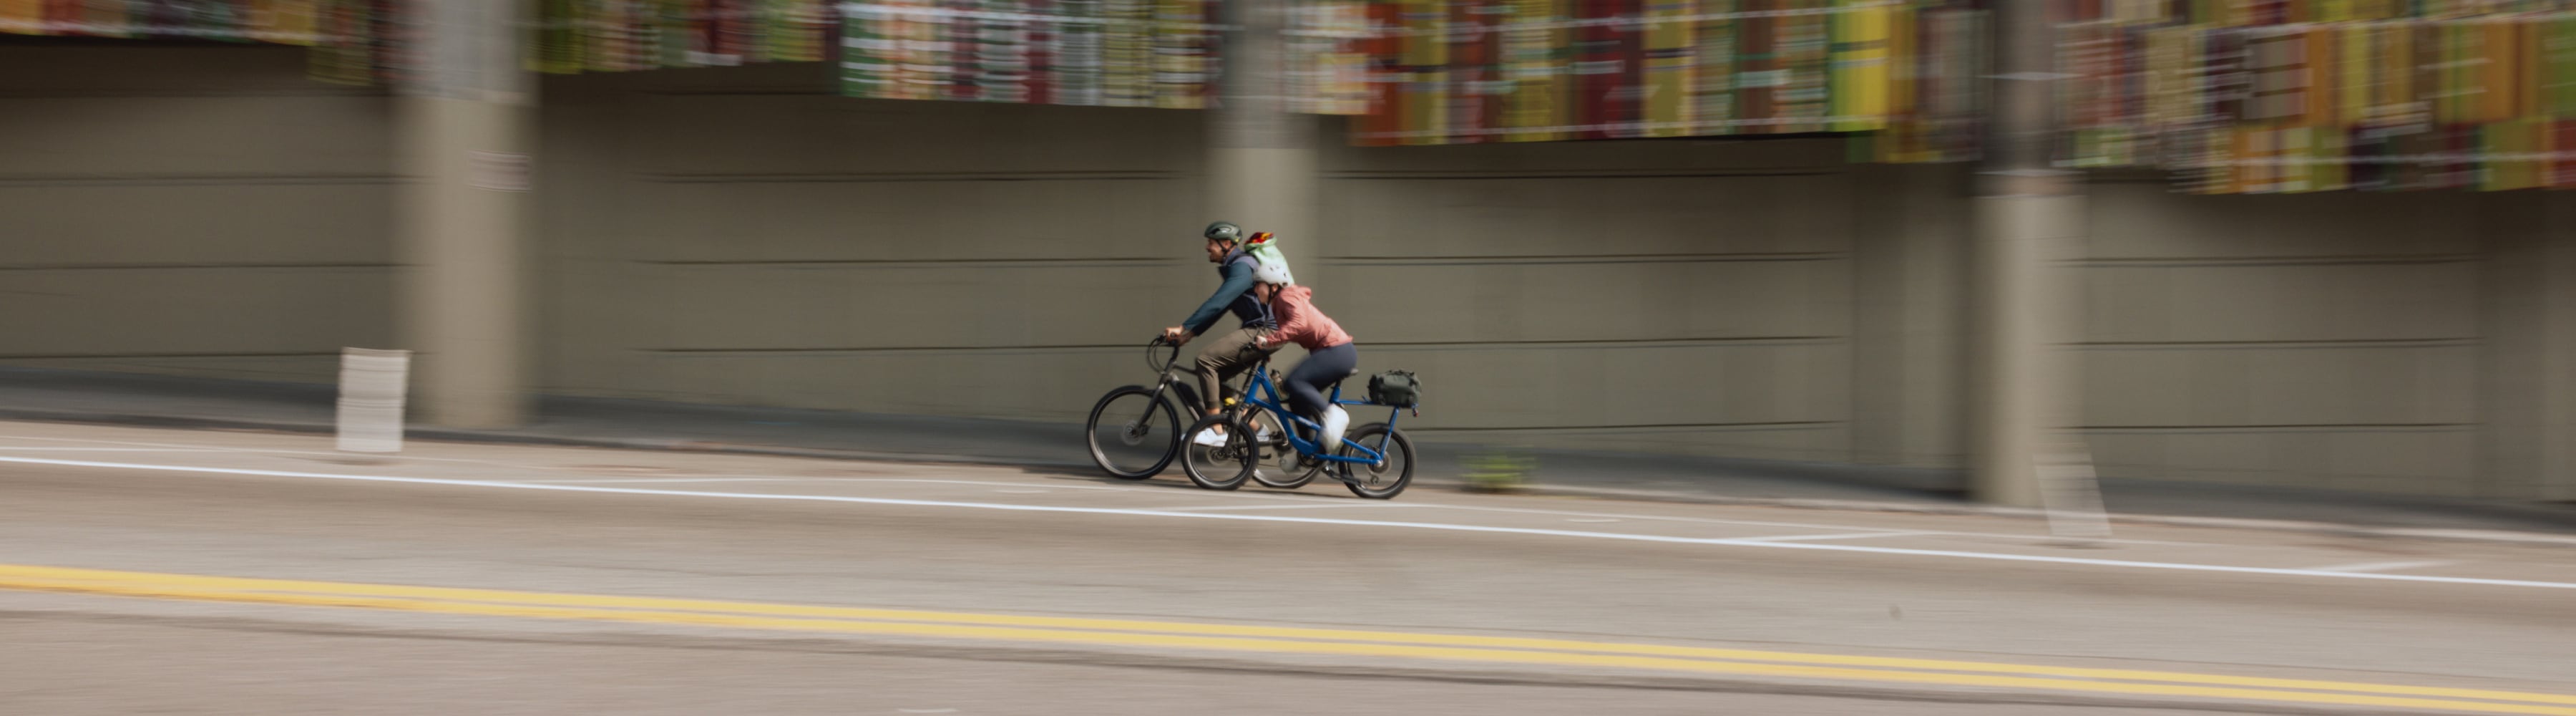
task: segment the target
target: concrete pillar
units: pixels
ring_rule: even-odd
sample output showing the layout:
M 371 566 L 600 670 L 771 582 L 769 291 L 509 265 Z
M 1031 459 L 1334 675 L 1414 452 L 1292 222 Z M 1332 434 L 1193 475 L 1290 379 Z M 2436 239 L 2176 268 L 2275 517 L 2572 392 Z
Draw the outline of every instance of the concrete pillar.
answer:
M 2538 239 L 2542 252 L 2540 266 L 2545 276 L 2542 299 L 2545 310 L 2540 331 L 2545 338 L 2538 378 L 2540 394 L 2546 402 L 2541 416 L 2539 442 L 2542 463 L 2528 497 L 2548 501 L 2576 501 L 2576 199 L 2553 193 L 2547 196 Z
M 2080 175 L 2052 166 L 2055 114 L 2054 22 L 2046 3 L 2008 2 L 1995 6 L 1995 71 L 1991 87 L 1993 127 L 1979 181 L 1971 278 L 1978 292 L 1972 308 L 1971 489 L 1977 500 L 2001 505 L 2042 506 L 2041 462 L 2064 462 L 2085 452 L 2072 428 L 2080 416 L 2072 361 L 2062 345 L 2071 342 L 2080 292 L 2065 279 L 2062 261 L 2081 243 L 2085 220 Z
M 2085 453 L 2073 428 L 2079 412 L 2074 357 L 2065 349 L 2068 305 L 2075 293 L 2058 258 L 2068 245 L 2082 240 L 2083 198 L 2064 195 L 1980 196 L 1973 207 L 1977 215 L 1972 333 L 1975 344 L 1971 386 L 1971 489 L 1977 500 L 1995 504 L 2032 507 L 2041 506 L 2040 463 L 2049 457 Z
M 1313 123 L 1305 116 L 1293 113 L 1285 71 L 1286 46 L 1282 32 L 1288 25 L 1289 0 L 1227 0 L 1229 22 L 1240 27 L 1224 44 L 1222 91 L 1218 107 L 1211 115 L 1208 180 L 1210 218 L 1234 221 L 1253 231 L 1271 231 L 1283 238 L 1283 249 L 1298 266 L 1300 282 L 1307 281 L 1308 267 L 1318 267 L 1320 237 L 1315 235 L 1314 211 L 1318 181 Z
M 521 30 L 528 6 L 521 0 L 445 0 L 425 4 L 414 47 L 414 71 L 398 101 L 397 138 L 406 184 L 397 207 L 398 239 L 408 270 L 401 305 L 402 333 L 418 355 L 416 398 L 430 424 L 462 428 L 502 428 L 521 424 L 527 412 L 526 286 L 523 240 L 528 228 L 534 83 L 521 68 Z
M 2562 501 L 2576 498 L 2576 200 L 2553 193 L 2511 192 L 2477 196 L 2477 218 L 2485 255 L 2481 381 L 2482 456 L 2473 495 L 2501 499 Z

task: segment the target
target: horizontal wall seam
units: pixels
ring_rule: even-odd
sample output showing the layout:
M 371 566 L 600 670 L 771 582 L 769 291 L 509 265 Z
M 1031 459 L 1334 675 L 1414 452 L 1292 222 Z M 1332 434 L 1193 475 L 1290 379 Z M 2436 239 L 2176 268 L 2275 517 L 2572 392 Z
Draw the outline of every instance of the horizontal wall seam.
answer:
M 34 175 L 0 176 L 0 188 L 114 187 L 137 186 L 245 186 L 268 185 L 389 185 L 409 182 L 410 178 L 387 174 L 210 174 L 110 175 L 87 174 L 83 175 Z
M 56 353 L 0 354 L 0 360 L 27 360 L 173 358 L 269 358 L 292 357 L 337 357 L 343 354 L 339 349 L 325 351 L 249 352 L 152 352 L 130 353 Z
M 1186 174 L 1175 171 L 1136 171 L 1132 172 L 984 172 L 964 173 L 942 172 L 842 174 L 640 174 L 635 176 L 647 182 L 670 184 L 765 184 L 788 183 L 915 183 L 1103 181 L 1172 181 L 1186 178 Z
M 1040 267 L 1054 268 L 1117 265 L 1158 266 L 1180 265 L 1191 262 L 1185 259 L 1161 257 L 1037 257 L 1033 258 L 1018 258 L 854 259 L 655 259 L 635 260 L 637 264 L 661 266 L 718 267 L 933 267 L 968 266 L 980 268 Z
M 325 85 L 312 87 L 295 87 L 283 86 L 226 90 L 176 87 L 85 90 L 70 88 L 0 90 L 0 100 L 95 99 L 189 99 L 209 98 L 230 99 L 251 99 L 325 97 L 360 99 L 389 99 L 393 95 L 381 88 L 340 88 Z
M 1718 170 L 1711 171 L 1622 172 L 1610 171 L 1506 172 L 1449 171 L 1431 172 L 1377 172 L 1331 171 L 1323 173 L 1322 178 L 1328 180 L 1373 181 L 1398 181 L 1603 179 L 1738 178 L 1766 178 L 1843 175 L 1848 172 L 1837 170 L 1748 170 L 1734 171 Z
M 1497 341 L 1428 341 L 1385 343 L 1360 342 L 1361 347 L 1369 349 L 1418 350 L 1493 348 L 1643 348 L 1722 344 L 1818 344 L 1843 342 L 1844 336 L 1822 335 L 1786 335 L 1782 336 L 1698 337 L 1638 339 L 1584 339 Z
M 114 270 L 200 270 L 255 269 L 263 270 L 286 269 L 385 269 L 401 268 L 404 264 L 386 263 L 174 263 L 170 264 L 60 264 L 0 265 L 0 271 L 91 271 Z
M 1378 265 L 1403 266 L 1523 264 L 1539 265 L 1570 264 L 1678 263 L 1768 263 L 1836 261 L 1851 258 L 1846 252 L 1782 252 L 1776 253 L 1621 254 L 1583 255 L 1409 256 L 1349 257 L 1327 257 L 1321 260 L 1330 265 L 1361 266 Z
M 2096 257 L 2067 261 L 2069 265 L 2092 268 L 2197 268 L 2365 265 L 2430 265 L 2480 262 L 2486 260 L 2483 256 L 2463 254 L 2427 254 L 2419 255 L 2266 256 L 2252 257 Z
M 2178 187 L 2184 184 L 2170 176 L 2108 176 L 2096 174 L 2085 178 L 2084 184 L 2095 186 L 2123 186 L 2150 185 Z
M 1112 350 L 1131 351 L 1140 350 L 1146 345 L 1140 341 L 1133 344 L 1077 344 L 986 346 L 901 346 L 879 347 L 737 347 L 715 348 L 647 348 L 635 350 L 645 353 L 680 355 L 759 355 L 861 353 L 1054 351 L 1097 351 Z
M 2080 426 L 2073 429 L 2094 432 L 2188 432 L 2193 431 L 2230 432 L 2295 431 L 2303 432 L 2353 430 L 2470 430 L 2482 427 L 2483 423 L 2467 422 L 2429 422 L 2425 423 L 2354 423 L 2169 425 L 2119 426 Z
M 1516 265 L 1537 266 L 1661 263 L 1784 263 L 1838 261 L 1850 258 L 1843 253 L 1784 253 L 1780 254 L 1684 254 L 1564 256 L 1327 257 L 1316 260 L 1324 265 L 1366 267 L 1371 266 L 1408 267 L 1494 265 Z M 638 259 L 631 263 L 662 266 L 815 267 L 926 267 L 965 266 L 986 267 L 1100 265 L 1170 266 L 1201 263 L 1196 260 L 1166 257 L 1031 257 L 1007 258 L 848 259 L 844 258 L 778 259 Z
M 1358 344 L 1365 350 L 1561 348 L 1644 348 L 1723 344 L 1806 344 L 1839 343 L 1844 339 L 1839 336 L 1754 336 L 1747 337 L 1670 338 L 1662 339 L 1585 339 L 1518 341 L 1477 341 L 1378 343 L 1363 341 Z M 1023 351 L 1042 350 L 1065 351 L 1139 350 L 1144 343 L 1130 344 L 1074 344 L 981 346 L 813 347 L 650 348 L 638 350 L 648 353 L 689 355 L 735 354 L 750 355 L 845 353 Z
M 2483 339 L 2472 337 L 2448 338 L 2265 340 L 2165 341 L 2091 341 L 2066 344 L 2086 349 L 2099 350 L 2279 349 L 2327 349 L 2350 348 L 2380 349 L 2476 347 L 2483 345 Z
M 1847 421 L 1814 420 L 1810 421 L 1768 421 L 1611 425 L 1516 426 L 1504 427 L 1406 427 L 1405 431 L 1411 433 L 1490 433 L 1505 432 L 1682 430 L 1812 429 L 1846 425 Z
M 838 93 L 832 85 L 789 85 L 768 87 L 752 86 L 672 87 L 626 87 L 625 92 L 638 95 L 658 97 L 734 96 L 808 96 L 846 102 L 852 101 Z

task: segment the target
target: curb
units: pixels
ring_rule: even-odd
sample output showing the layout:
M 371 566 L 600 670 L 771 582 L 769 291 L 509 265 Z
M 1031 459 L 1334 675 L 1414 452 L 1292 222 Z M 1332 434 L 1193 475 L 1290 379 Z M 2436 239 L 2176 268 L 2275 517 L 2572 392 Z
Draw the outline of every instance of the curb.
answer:
M 1090 462 L 1009 457 L 800 448 L 672 439 L 574 437 L 491 431 L 411 428 L 405 431 L 406 439 L 446 442 L 668 451 L 927 464 L 1090 468 Z M 1670 503 L 1770 507 L 1827 511 L 1979 516 L 2045 519 L 2048 513 L 2041 509 L 1980 505 L 1752 497 L 1554 485 L 1524 485 L 1506 494 L 1514 494 Z M 2328 522 L 2127 514 L 2110 514 L 2108 520 L 2119 523 L 2285 532 L 2349 537 L 2576 547 L 2576 536 L 2501 530 L 2372 527 Z M 336 433 L 335 425 L 237 419 L 0 408 L 0 420 L 8 420 L 188 429 L 243 430 L 326 435 Z M 1432 479 L 1417 484 L 1454 490 L 1466 488 L 1465 481 Z

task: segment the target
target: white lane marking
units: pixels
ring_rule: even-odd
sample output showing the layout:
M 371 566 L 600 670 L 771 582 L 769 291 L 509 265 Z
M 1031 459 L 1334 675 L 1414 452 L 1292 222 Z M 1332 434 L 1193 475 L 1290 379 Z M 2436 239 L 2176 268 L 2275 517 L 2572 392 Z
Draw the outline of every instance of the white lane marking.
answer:
M 1901 532 L 1916 535 L 1939 535 L 2034 540 L 2056 539 L 2049 535 L 1938 531 L 1917 531 L 1846 525 L 1762 521 L 1711 518 L 1553 510 L 1530 508 L 1513 508 L 1433 503 L 1408 503 L 1423 507 L 1471 511 L 1610 518 L 1635 520 L 1668 521 L 1750 526 L 1791 527 L 1858 532 L 1875 531 L 1893 533 Z M 2093 540 L 2108 543 L 2177 546 L 2212 546 L 2207 543 L 2120 539 Z
M 1875 530 L 1879 536 L 1921 536 L 1934 535 L 2026 540 L 2056 539 L 2050 535 L 1885 529 L 1847 525 L 1654 515 L 1646 515 L 1414 502 L 1397 503 L 1368 502 L 1356 504 L 1314 505 L 1319 508 L 1334 507 L 1362 508 L 1379 507 L 1433 508 L 1467 511 L 1600 518 L 1605 519 L 1570 519 L 1566 521 L 1581 523 L 1608 523 L 1626 520 L 1665 521 L 1747 526 L 1794 527 L 1862 532 Z M 832 482 L 883 482 L 1023 487 L 1031 483 L 923 478 L 867 478 L 813 477 L 804 479 Z M 1213 499 L 1307 502 L 1330 499 L 1291 494 L 1223 493 L 1203 495 Z M 1046 489 L 1135 492 L 1143 488 L 1047 483 Z M 2108 543 L 2171 546 L 2211 546 L 2206 543 L 2125 539 L 2103 539 L 2094 541 Z M 1166 510 L 1192 510 L 1271 509 L 1267 507 L 1185 507 Z M 754 474 L 725 474 L 729 477 L 768 477 Z M 553 482 L 557 481 L 519 480 L 515 482 Z
M 1859 539 L 1891 537 L 1932 535 L 1942 533 L 1915 531 L 1889 531 L 1881 532 L 1775 536 L 1743 538 L 1744 541 L 1757 542 L 1811 541 L 1830 540 Z
M 1294 509 L 1363 508 L 1404 507 L 1408 505 L 1381 503 L 1362 503 L 1354 502 L 1350 504 L 1300 504 L 1278 505 L 1239 505 L 1161 508 L 1172 511 L 1228 511 Z
M 1010 494 L 1045 494 L 1049 490 L 1041 489 L 1011 488 L 996 489 L 995 492 Z
M 1487 512 L 1682 522 L 1755 526 L 1793 527 L 1826 530 L 1905 532 L 1915 535 L 1944 535 L 2026 540 L 2054 539 L 2049 535 L 1939 531 L 1915 532 L 1848 525 L 1592 512 L 1415 502 L 1397 504 L 1373 503 L 1382 506 L 1397 506 Z M 922 478 L 816 477 L 810 479 L 835 481 L 1007 486 L 1024 486 L 1030 483 Z M 559 472 L 580 472 L 578 467 L 527 465 L 477 459 L 453 458 L 426 458 L 406 454 L 405 459 L 478 464 Z M 0 436 L 0 439 L 16 439 L 164 447 L 188 447 L 183 443 L 162 443 L 31 436 Z M 225 452 L 340 456 L 344 453 L 277 449 L 216 447 L 198 448 Z M 1319 498 L 1290 495 L 1245 494 L 1207 495 L 1207 497 L 1236 500 L 1285 501 L 1307 501 Z M 2123 539 L 2100 539 L 2105 543 L 2175 546 L 2213 546 L 2208 543 Z M 1049 484 L 1050 489 L 1117 491 L 1135 491 L 1140 488 L 1091 485 Z M 751 474 L 720 474 L 712 477 L 770 478 L 787 476 Z
M 2393 571 L 2449 565 L 2457 562 L 2445 560 L 2436 560 L 2432 561 L 2406 561 L 2365 563 L 2308 568 L 2314 571 L 2329 572 L 2343 572 L 2356 573 Z
M 1533 508 L 1517 508 L 1435 503 L 1423 503 L 1424 507 L 1470 511 L 1547 515 L 1556 516 L 1692 522 L 1752 526 L 1845 530 L 1867 530 L 1872 528 L 1856 526 L 1696 517 L 1627 514 Z
M 683 481 L 799 481 L 831 483 L 882 482 L 948 484 L 1015 488 L 1033 493 L 1060 490 L 1132 491 L 1135 489 L 1103 486 L 1047 484 L 1036 488 L 1032 483 L 1014 482 L 903 478 L 866 478 L 823 476 L 802 476 L 723 473 L 697 478 L 661 478 L 632 480 L 640 482 L 658 480 Z M 544 479 L 540 480 L 512 480 L 518 482 L 564 483 L 603 482 L 623 482 L 631 480 L 622 479 L 609 480 L 565 479 Z M 552 468 L 540 466 L 529 466 L 533 469 L 557 469 L 578 470 L 578 468 Z M 1011 488 L 1000 492 L 1013 492 Z
M 1015 487 L 1026 487 L 1031 483 L 1017 482 L 983 481 L 913 478 L 864 478 L 819 477 L 811 479 L 825 480 L 837 482 L 885 482 L 946 484 Z M 1136 488 L 1127 488 L 1086 485 L 1062 485 L 1048 484 L 1047 489 L 1097 490 L 1104 491 L 1132 491 Z M 751 474 L 744 477 L 758 477 Z
M 737 499 L 806 501 L 991 510 L 1273 522 L 1547 536 L 1683 544 L 1845 552 L 1890 555 L 2148 569 L 2493 586 L 2576 589 L 2576 583 L 2372 573 L 2119 560 L 1797 542 L 1765 542 L 1736 538 L 1696 538 L 1601 532 L 1434 523 L 1176 511 L 1148 509 L 1100 508 L 794 494 L 735 493 L 366 475 L 65 460 L 0 456 L 0 463 L 12 463 L 148 471 L 300 478 L 578 492 Z
M 147 448 L 125 447 L 0 447 L 0 451 L 63 451 L 86 452 L 187 452 L 196 453 L 227 452 L 223 450 L 206 448 Z
M 39 440 L 43 441 L 162 448 L 182 448 L 201 451 L 269 455 L 305 455 L 345 457 L 350 453 L 332 451 L 319 451 L 284 448 L 253 448 L 197 445 L 193 444 L 87 439 L 38 436 L 0 436 L 4 440 Z M 408 461 L 426 461 L 468 463 L 515 467 L 527 467 L 477 459 L 423 457 L 416 454 L 405 453 L 401 459 Z
M 792 481 L 805 481 L 797 478 L 725 477 L 676 477 L 672 478 L 626 478 L 522 480 L 517 482 L 556 484 L 623 483 L 682 483 L 727 482 Z
M 259 448 L 191 445 L 187 443 L 171 443 L 33 436 L 0 435 L 0 440 L 34 440 L 122 446 L 143 446 L 169 452 L 193 451 L 264 455 L 308 455 L 344 457 L 349 453 L 281 448 Z M 706 477 L 777 479 L 812 479 L 851 482 L 890 482 L 1009 486 L 1023 486 L 1028 483 L 917 478 L 882 478 L 720 474 Z M 462 463 L 531 470 L 583 473 L 590 471 L 580 466 L 537 465 L 481 459 L 422 457 L 414 452 L 402 455 L 401 460 Z M 1051 488 L 1088 490 L 1129 491 L 1135 488 L 1083 485 L 1050 485 Z M 5 449 L 54 450 L 82 450 L 87 448 L 0 448 Z M 1256 496 L 1238 494 L 1238 499 Z

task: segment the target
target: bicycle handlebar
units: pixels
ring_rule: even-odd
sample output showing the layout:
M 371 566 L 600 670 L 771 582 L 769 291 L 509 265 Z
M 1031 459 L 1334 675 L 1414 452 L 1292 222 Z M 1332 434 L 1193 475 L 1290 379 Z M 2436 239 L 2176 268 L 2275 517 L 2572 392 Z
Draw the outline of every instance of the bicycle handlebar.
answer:
M 1147 344 L 1146 360 L 1148 367 L 1159 373 L 1169 371 L 1173 365 L 1177 364 L 1180 345 L 1161 336 L 1157 336 Z M 1157 347 L 1166 347 L 1168 351 L 1158 364 L 1153 350 Z

